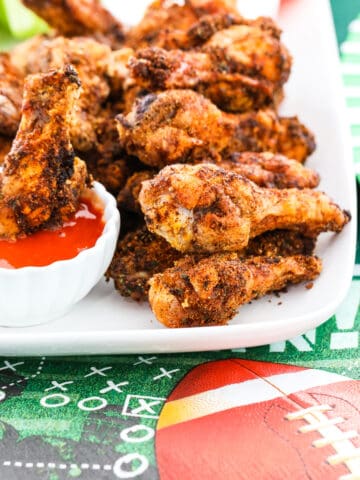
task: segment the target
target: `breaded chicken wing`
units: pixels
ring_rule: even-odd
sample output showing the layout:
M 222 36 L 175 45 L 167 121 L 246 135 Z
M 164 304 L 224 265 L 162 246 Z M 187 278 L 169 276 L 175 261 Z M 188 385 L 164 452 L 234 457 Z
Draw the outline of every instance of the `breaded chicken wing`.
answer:
M 130 59 L 129 65 L 131 73 L 136 83 L 146 89 L 153 91 L 176 88 L 184 89 L 189 88 L 195 89 L 210 99 L 223 110 L 238 112 L 262 108 L 268 106 L 275 105 L 282 96 L 281 90 L 290 73 L 291 58 L 286 49 L 276 36 L 256 25 L 243 25 L 234 26 L 216 33 L 211 38 L 199 51 L 166 50 L 157 48 L 151 48 L 138 51 L 135 57 Z
M 200 94 L 191 90 L 168 90 L 157 94 L 150 94 L 140 98 L 128 114 L 117 116 L 121 144 L 129 154 L 137 156 L 145 164 L 159 168 L 171 163 L 184 162 L 192 163 L 204 158 L 218 160 L 235 152 L 250 151 L 268 151 L 280 153 L 302 162 L 313 150 L 315 146 L 313 135 L 295 118 L 281 118 L 272 110 L 262 110 L 235 115 L 222 112 L 211 102 Z
M 79 91 L 80 83 L 76 71 L 69 65 L 62 70 L 28 76 L 25 81 L 21 122 L 10 152 L 6 158 L 1 182 L 0 237 L 9 238 L 31 233 L 41 228 L 59 226 L 74 213 L 78 207 L 79 196 L 84 189 L 87 179 L 86 164 L 76 157 L 70 142 L 69 133 L 70 114 Z
M 185 1 L 182 5 L 174 1 L 162 0 L 155 0 L 148 7 L 142 20 L 128 32 L 126 40 L 127 44 L 134 48 L 141 48 L 149 46 L 158 46 L 166 49 L 179 48 L 183 48 L 188 49 L 205 42 L 215 32 L 221 30 L 241 21 L 245 21 L 239 14 L 234 6 L 234 2 L 226 0 L 196 1 Z
M 149 281 L 153 275 L 160 273 L 173 266 L 175 261 L 181 258 L 181 253 L 174 249 L 163 238 L 148 231 L 147 227 L 143 226 L 127 234 L 119 241 L 116 252 L 107 273 L 107 277 L 113 279 L 115 287 L 122 296 L 128 296 L 137 301 L 146 301 L 148 297 Z M 238 254 L 244 257 L 263 255 L 270 257 L 296 255 L 312 255 L 315 245 L 316 239 L 304 236 L 296 232 L 276 230 L 264 234 L 250 240 L 248 247 Z M 210 255 L 204 254 L 195 254 L 194 261 Z
M 139 199 L 149 230 L 162 236 L 176 249 L 183 252 L 207 251 L 212 252 L 238 251 L 246 247 L 250 239 L 268 230 L 281 229 L 292 229 L 308 235 L 315 235 L 323 231 L 339 232 L 349 220 L 349 214 L 333 203 L 324 193 L 308 189 L 283 189 L 261 188 L 246 178 L 211 164 L 187 165 L 183 163 L 165 167 L 154 179 L 143 182 Z
M 5 53 L 0 53 L 0 134 L 8 136 L 14 136 L 17 130 L 21 115 L 21 108 L 23 84 L 23 75 L 11 62 L 9 55 Z
M 97 147 L 98 143 L 97 136 L 98 123 L 103 111 L 102 105 L 109 96 L 110 89 L 107 77 L 107 70 L 111 55 L 111 51 L 109 47 L 90 38 L 81 37 L 73 38 L 58 37 L 45 39 L 37 45 L 36 49 L 29 54 L 26 66 L 26 73 L 46 72 L 51 69 L 59 69 L 69 63 L 76 67 L 82 86 L 82 90 L 71 117 L 71 139 L 74 146 L 77 150 L 83 152 Z
M 107 42 L 114 48 L 118 48 L 122 45 L 124 38 L 124 29 L 120 22 L 113 17 L 101 4 L 100 0 L 22 0 L 24 4 L 42 18 L 61 35 L 70 37 L 75 36 L 93 36 L 106 43 Z
M 283 289 L 287 285 L 315 279 L 321 271 L 321 261 L 315 257 L 302 255 L 285 257 L 252 257 L 248 259 L 242 259 L 235 253 L 223 253 L 212 255 L 200 261 L 195 261 L 193 257 L 188 256 L 178 261 L 174 267 L 152 277 L 150 281 L 149 299 L 151 307 L 157 319 L 168 327 L 187 327 L 217 325 L 224 325 L 236 314 L 238 307 L 269 292 Z
M 235 153 L 228 159 L 217 162 L 217 166 L 245 177 L 262 187 L 271 188 L 315 188 L 319 182 L 319 175 L 314 171 L 305 167 L 297 161 L 288 159 L 281 155 L 268 152 L 261 153 L 249 152 Z M 141 209 L 138 198 L 142 182 L 152 178 L 157 174 L 156 170 L 141 170 L 128 177 L 125 184 L 118 193 L 117 200 L 120 207 L 130 212 L 141 213 Z M 209 163 L 204 160 L 202 163 Z

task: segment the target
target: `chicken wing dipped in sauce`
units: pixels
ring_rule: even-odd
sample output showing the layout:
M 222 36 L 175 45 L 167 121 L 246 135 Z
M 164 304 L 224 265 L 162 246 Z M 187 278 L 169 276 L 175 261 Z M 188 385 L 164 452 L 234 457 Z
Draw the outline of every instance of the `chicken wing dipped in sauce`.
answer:
M 28 76 L 25 81 L 21 122 L 11 149 L 5 160 L 0 185 L 1 198 L 0 211 L 0 238 L 11 239 L 34 232 L 42 228 L 49 228 L 61 225 L 77 210 L 80 195 L 85 188 L 87 181 L 87 172 L 85 163 L 75 156 L 70 140 L 69 131 L 70 117 L 75 98 L 79 95 L 80 83 L 76 71 L 69 65 L 62 70 L 54 70 L 47 73 Z
M 226 324 L 236 313 L 240 306 L 269 292 L 280 290 L 289 284 L 294 284 L 315 279 L 321 273 L 321 262 L 318 258 L 311 256 L 298 255 L 286 257 L 252 257 L 245 260 L 235 253 L 218 253 L 197 261 L 191 256 L 187 256 L 176 262 L 175 266 L 166 270 L 162 273 L 153 276 L 150 282 L 149 299 L 152 310 L 159 321 L 168 327 L 187 327 L 217 325 Z
M 17 130 L 21 115 L 21 108 L 23 84 L 24 79 L 22 74 L 12 63 L 8 54 L 4 53 L 0 53 L 0 134 L 11 137 L 14 136 Z
M 42 18 L 61 35 L 69 37 L 78 36 L 92 36 L 105 43 L 109 44 L 114 48 L 119 48 L 122 44 L 124 40 L 124 29 L 120 22 L 113 17 L 101 4 L 100 0 L 22 0 L 24 4 Z
M 180 90 L 167 90 L 157 94 L 149 94 L 139 99 L 128 114 L 117 116 L 120 141 L 128 154 L 137 156 L 144 163 L 152 167 L 161 168 L 166 165 L 179 162 L 194 163 L 200 159 L 207 158 L 217 161 L 230 155 L 235 152 L 250 151 L 258 152 L 269 151 L 282 154 L 298 161 L 304 161 L 315 148 L 314 138 L 311 132 L 294 117 L 279 117 L 275 111 L 267 109 L 239 114 L 231 114 L 221 111 L 209 100 L 197 92 L 178 89 Z
M 187 165 L 183 163 L 165 167 L 154 179 L 143 182 L 139 199 L 149 230 L 162 236 L 176 249 L 183 252 L 212 252 L 239 251 L 247 246 L 250 239 L 269 230 L 280 229 L 292 229 L 311 236 L 324 231 L 340 232 L 351 216 L 342 210 L 323 193 L 309 189 L 283 189 L 261 188 L 246 178 L 211 164 Z

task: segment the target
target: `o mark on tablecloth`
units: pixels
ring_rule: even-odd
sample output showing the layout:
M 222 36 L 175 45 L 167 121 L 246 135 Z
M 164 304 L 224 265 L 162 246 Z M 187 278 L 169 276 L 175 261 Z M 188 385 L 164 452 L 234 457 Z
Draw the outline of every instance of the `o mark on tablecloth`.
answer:
M 48 408 L 54 408 L 61 407 L 69 403 L 71 399 L 67 396 L 59 393 L 54 393 L 41 398 L 40 403 L 43 407 Z M 57 401 L 53 403 L 54 402 L 48 403 L 50 399 L 55 400 L 53 399 L 58 399 L 61 401 L 57 402 Z
M 116 477 L 122 479 L 127 479 L 134 478 L 140 475 L 146 471 L 149 466 L 149 462 L 148 462 L 147 458 L 140 454 L 136 453 L 130 453 L 119 458 L 115 463 L 113 468 L 113 472 Z M 123 470 L 123 464 L 130 464 L 135 461 L 140 462 L 140 463 L 135 469 L 131 471 L 127 470 Z
M 101 409 L 107 406 L 107 400 L 103 398 L 95 396 L 91 397 L 89 397 L 82 400 L 78 402 L 78 408 L 84 411 L 93 411 Z M 99 402 L 99 404 L 95 406 L 87 406 L 84 404 L 88 402 Z
M 154 437 L 155 432 L 153 428 L 143 425 L 138 424 L 127 428 L 123 429 L 120 434 L 120 438 L 124 441 L 130 443 L 139 443 L 147 441 Z M 133 436 L 139 432 L 145 433 L 141 436 Z

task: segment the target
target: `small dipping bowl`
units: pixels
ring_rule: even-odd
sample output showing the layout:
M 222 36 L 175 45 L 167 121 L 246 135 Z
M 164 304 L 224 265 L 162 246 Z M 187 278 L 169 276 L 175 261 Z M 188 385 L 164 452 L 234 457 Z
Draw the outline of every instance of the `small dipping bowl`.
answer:
M 112 259 L 115 250 L 120 227 L 120 215 L 114 198 L 99 182 L 94 182 L 92 190 L 94 197 L 94 204 L 99 206 L 103 209 L 104 230 L 93 247 L 83 250 L 76 256 L 70 259 L 57 261 L 46 266 L 26 267 L 14 269 L 0 268 L 0 326 L 15 327 L 23 327 L 45 323 L 63 315 L 72 309 L 74 305 L 87 295 L 105 273 Z

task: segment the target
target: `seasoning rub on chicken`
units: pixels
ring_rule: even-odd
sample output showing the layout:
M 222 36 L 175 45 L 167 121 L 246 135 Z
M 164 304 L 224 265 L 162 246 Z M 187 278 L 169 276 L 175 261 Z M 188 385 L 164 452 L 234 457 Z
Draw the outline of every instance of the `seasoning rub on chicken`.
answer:
M 61 70 L 55 70 L 26 77 L 21 121 L 17 134 L 10 151 L 5 160 L 3 172 L 0 178 L 0 238 L 11 239 L 34 232 L 39 229 L 61 225 L 66 220 L 77 210 L 80 195 L 84 189 L 87 181 L 87 171 L 85 163 L 75 156 L 70 140 L 69 130 L 70 116 L 75 99 L 79 95 L 80 83 L 76 72 L 70 65 Z
M 241 114 L 232 114 L 221 111 L 209 100 L 194 90 L 166 90 L 158 94 L 149 94 L 139 99 L 127 115 L 121 114 L 117 116 L 120 141 L 129 155 L 135 155 L 144 163 L 150 166 L 159 168 L 174 163 L 194 163 L 205 158 L 209 158 L 218 161 L 236 152 L 250 151 L 257 152 L 269 151 L 282 154 L 288 157 L 303 162 L 315 147 L 314 138 L 310 131 L 295 117 L 279 117 L 275 111 L 271 109 L 252 111 Z
M 341 209 L 324 193 L 308 189 L 299 190 L 295 188 L 283 189 L 261 188 L 246 178 L 211 164 L 201 164 L 195 165 L 177 164 L 166 167 L 153 179 L 143 182 L 139 197 L 140 204 L 149 230 L 162 236 L 176 249 L 183 252 L 193 252 L 200 251 L 213 252 L 238 251 L 247 246 L 250 239 L 268 230 L 281 229 L 292 229 L 308 235 L 315 235 L 323 231 L 339 232 L 349 220 L 349 214 Z
M 321 271 L 321 261 L 315 257 L 311 256 L 298 255 L 286 257 L 252 257 L 244 260 L 235 253 L 218 253 L 196 262 L 192 256 L 187 256 L 177 262 L 174 267 L 152 277 L 150 281 L 149 299 L 151 307 L 158 320 L 168 327 L 187 327 L 217 325 L 226 324 L 235 314 L 239 306 L 264 295 L 269 292 L 283 289 L 287 285 L 315 279 Z

